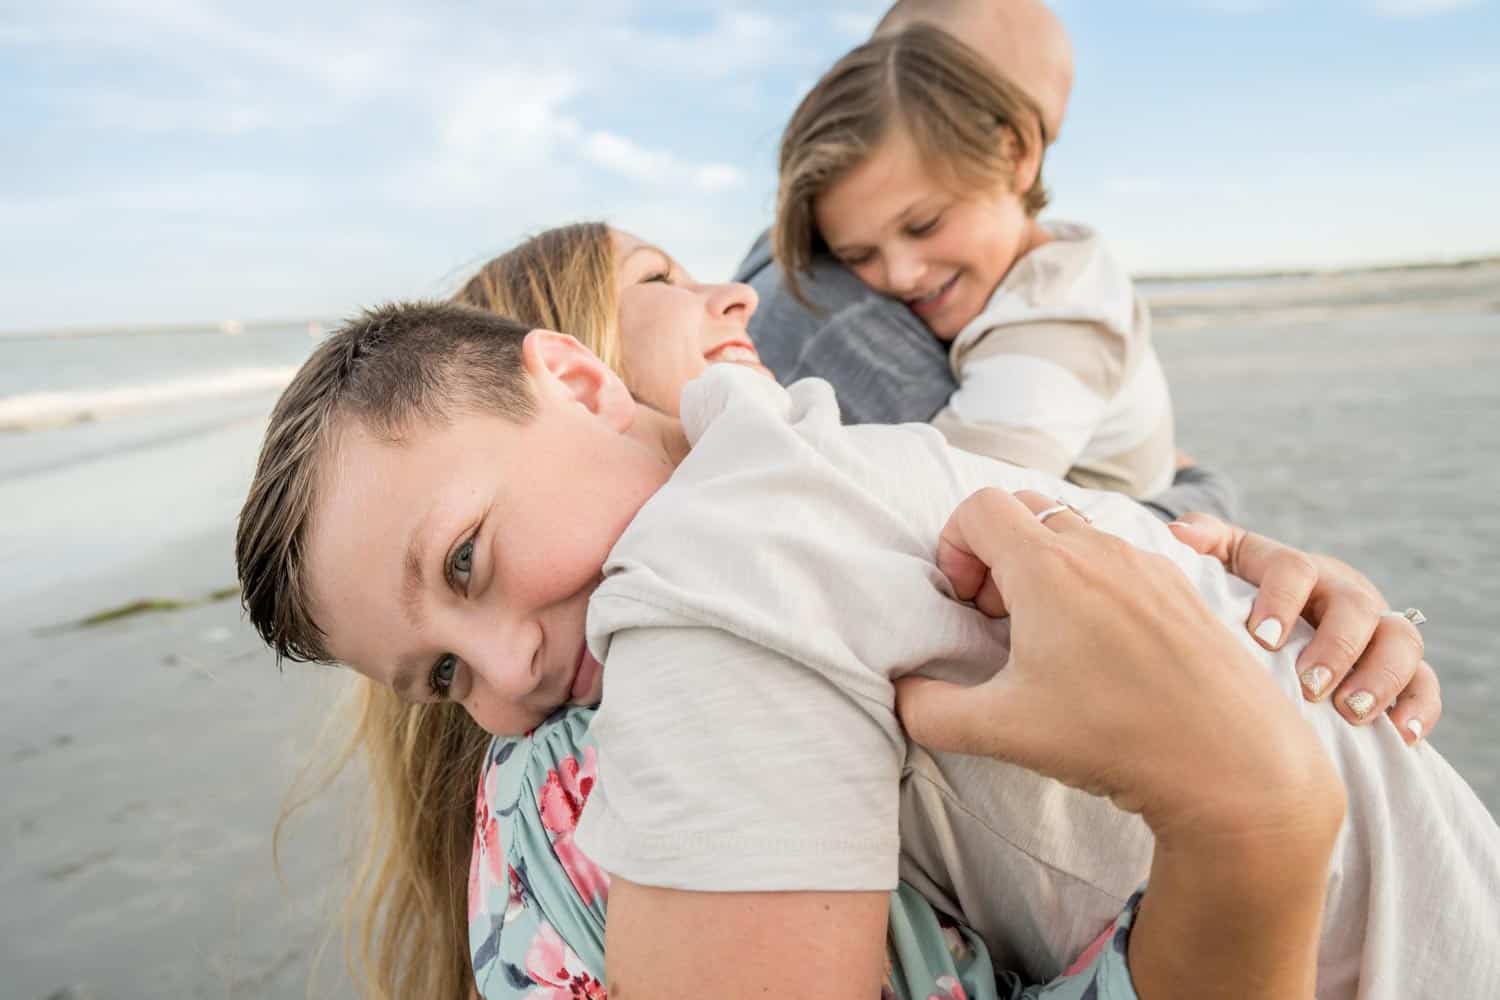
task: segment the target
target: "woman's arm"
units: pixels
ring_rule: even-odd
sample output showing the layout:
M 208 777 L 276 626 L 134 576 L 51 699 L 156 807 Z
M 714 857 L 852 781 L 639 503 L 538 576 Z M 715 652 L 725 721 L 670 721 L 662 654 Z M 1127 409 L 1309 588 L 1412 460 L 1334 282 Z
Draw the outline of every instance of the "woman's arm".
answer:
M 1112 799 L 1118 806 L 1141 813 L 1158 840 L 1148 890 L 1128 945 L 1131 973 L 1141 998 L 1311 996 L 1329 857 L 1343 818 L 1344 789 L 1312 732 L 1240 644 L 1213 616 L 1172 564 L 1095 530 L 1069 511 L 1039 523 L 1033 513 L 1054 502 L 1036 495 L 986 490 L 959 506 L 943 535 L 938 562 L 959 593 L 990 615 L 1011 617 L 1012 658 L 993 679 L 972 689 L 913 677 L 898 682 L 898 709 L 911 737 L 937 749 L 994 755 Z
M 803 996 L 832 1000 L 870 1000 L 880 996 L 887 914 L 891 896 L 885 892 L 704 893 L 642 886 L 616 877 L 612 883 L 606 935 L 610 997 L 695 1000 L 708 995 L 725 999 Z

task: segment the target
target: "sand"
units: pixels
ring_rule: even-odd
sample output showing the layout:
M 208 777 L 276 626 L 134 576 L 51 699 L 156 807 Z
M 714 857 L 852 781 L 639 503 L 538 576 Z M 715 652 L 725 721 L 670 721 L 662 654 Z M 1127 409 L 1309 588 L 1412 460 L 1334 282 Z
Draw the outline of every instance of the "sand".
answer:
M 0 469 L 0 651 L 6 693 L 0 701 L 0 832 L 0 998 L 295 997 L 307 994 L 311 962 L 343 887 L 348 802 L 332 794 L 290 828 L 281 882 L 271 863 L 270 834 L 282 798 L 343 680 L 329 670 L 293 664 L 280 675 L 230 600 L 131 616 L 93 627 L 66 626 L 94 612 L 146 598 L 200 598 L 232 581 L 230 521 L 243 493 L 268 398 L 208 418 L 195 411 L 17 439 L 16 462 Z M 1500 747 L 1493 720 L 1500 708 L 1500 571 L 1495 493 L 1500 475 L 1500 266 L 1330 277 L 1207 290 L 1176 287 L 1158 297 L 1159 347 L 1173 384 L 1183 447 L 1234 476 L 1243 491 L 1245 523 L 1298 544 L 1335 553 L 1368 572 L 1398 606 L 1417 604 L 1426 611 L 1429 655 L 1443 677 L 1447 714 L 1434 739 L 1492 808 L 1500 807 Z M 311 994 L 346 996 L 336 943 Z

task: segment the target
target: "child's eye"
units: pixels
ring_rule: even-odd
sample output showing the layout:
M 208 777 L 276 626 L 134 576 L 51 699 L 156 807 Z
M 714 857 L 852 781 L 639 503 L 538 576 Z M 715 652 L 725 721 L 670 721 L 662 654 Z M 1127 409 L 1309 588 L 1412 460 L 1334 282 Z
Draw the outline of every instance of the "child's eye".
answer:
M 429 687 L 434 695 L 441 698 L 446 697 L 456 674 L 457 664 L 456 657 L 451 654 L 444 654 L 433 667 L 429 677 Z
M 852 268 L 858 267 L 869 262 L 872 258 L 872 254 L 868 253 L 860 254 L 848 254 L 844 255 L 840 258 L 842 263 L 846 266 Z
M 908 227 L 908 233 L 915 237 L 919 237 L 927 235 L 934 231 L 938 226 L 941 220 L 941 215 L 937 215 L 924 222 L 918 223 Z
M 473 567 L 474 541 L 470 538 L 462 543 L 454 552 L 449 563 L 448 572 L 450 583 L 456 584 L 462 582 L 466 583 Z

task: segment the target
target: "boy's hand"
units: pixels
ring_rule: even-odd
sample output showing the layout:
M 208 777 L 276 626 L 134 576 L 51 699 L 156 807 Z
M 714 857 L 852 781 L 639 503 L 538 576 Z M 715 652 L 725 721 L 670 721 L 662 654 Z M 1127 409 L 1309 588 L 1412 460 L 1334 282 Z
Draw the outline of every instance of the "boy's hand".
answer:
M 1273 650 L 1281 646 L 1299 615 L 1315 627 L 1317 633 L 1297 661 L 1304 697 L 1313 702 L 1329 696 L 1344 719 L 1356 725 L 1378 718 L 1383 706 L 1405 741 L 1412 746 L 1437 725 L 1442 713 L 1440 684 L 1432 667 L 1424 659 L 1423 639 L 1417 627 L 1403 618 L 1381 615 L 1389 606 L 1373 582 L 1341 561 L 1325 555 L 1304 553 L 1274 540 L 1228 524 L 1209 515 L 1193 513 L 1170 526 L 1177 538 L 1202 554 L 1215 556 L 1234 574 L 1261 588 L 1246 626 L 1262 645 Z M 1361 714 L 1354 709 L 1365 704 L 1374 706 Z M 1373 699 L 1354 697 L 1366 691 Z

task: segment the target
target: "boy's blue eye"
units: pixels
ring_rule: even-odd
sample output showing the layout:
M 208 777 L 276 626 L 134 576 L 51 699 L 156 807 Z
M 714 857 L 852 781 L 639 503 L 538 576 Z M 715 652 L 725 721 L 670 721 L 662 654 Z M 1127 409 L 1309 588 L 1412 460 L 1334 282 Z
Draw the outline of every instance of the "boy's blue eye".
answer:
M 434 666 L 429 677 L 429 687 L 435 696 L 442 697 L 446 696 L 456 674 L 457 660 L 452 654 L 444 654 Z
M 454 575 L 471 573 L 474 545 L 472 539 L 464 542 L 455 552 L 451 564 L 452 571 Z

